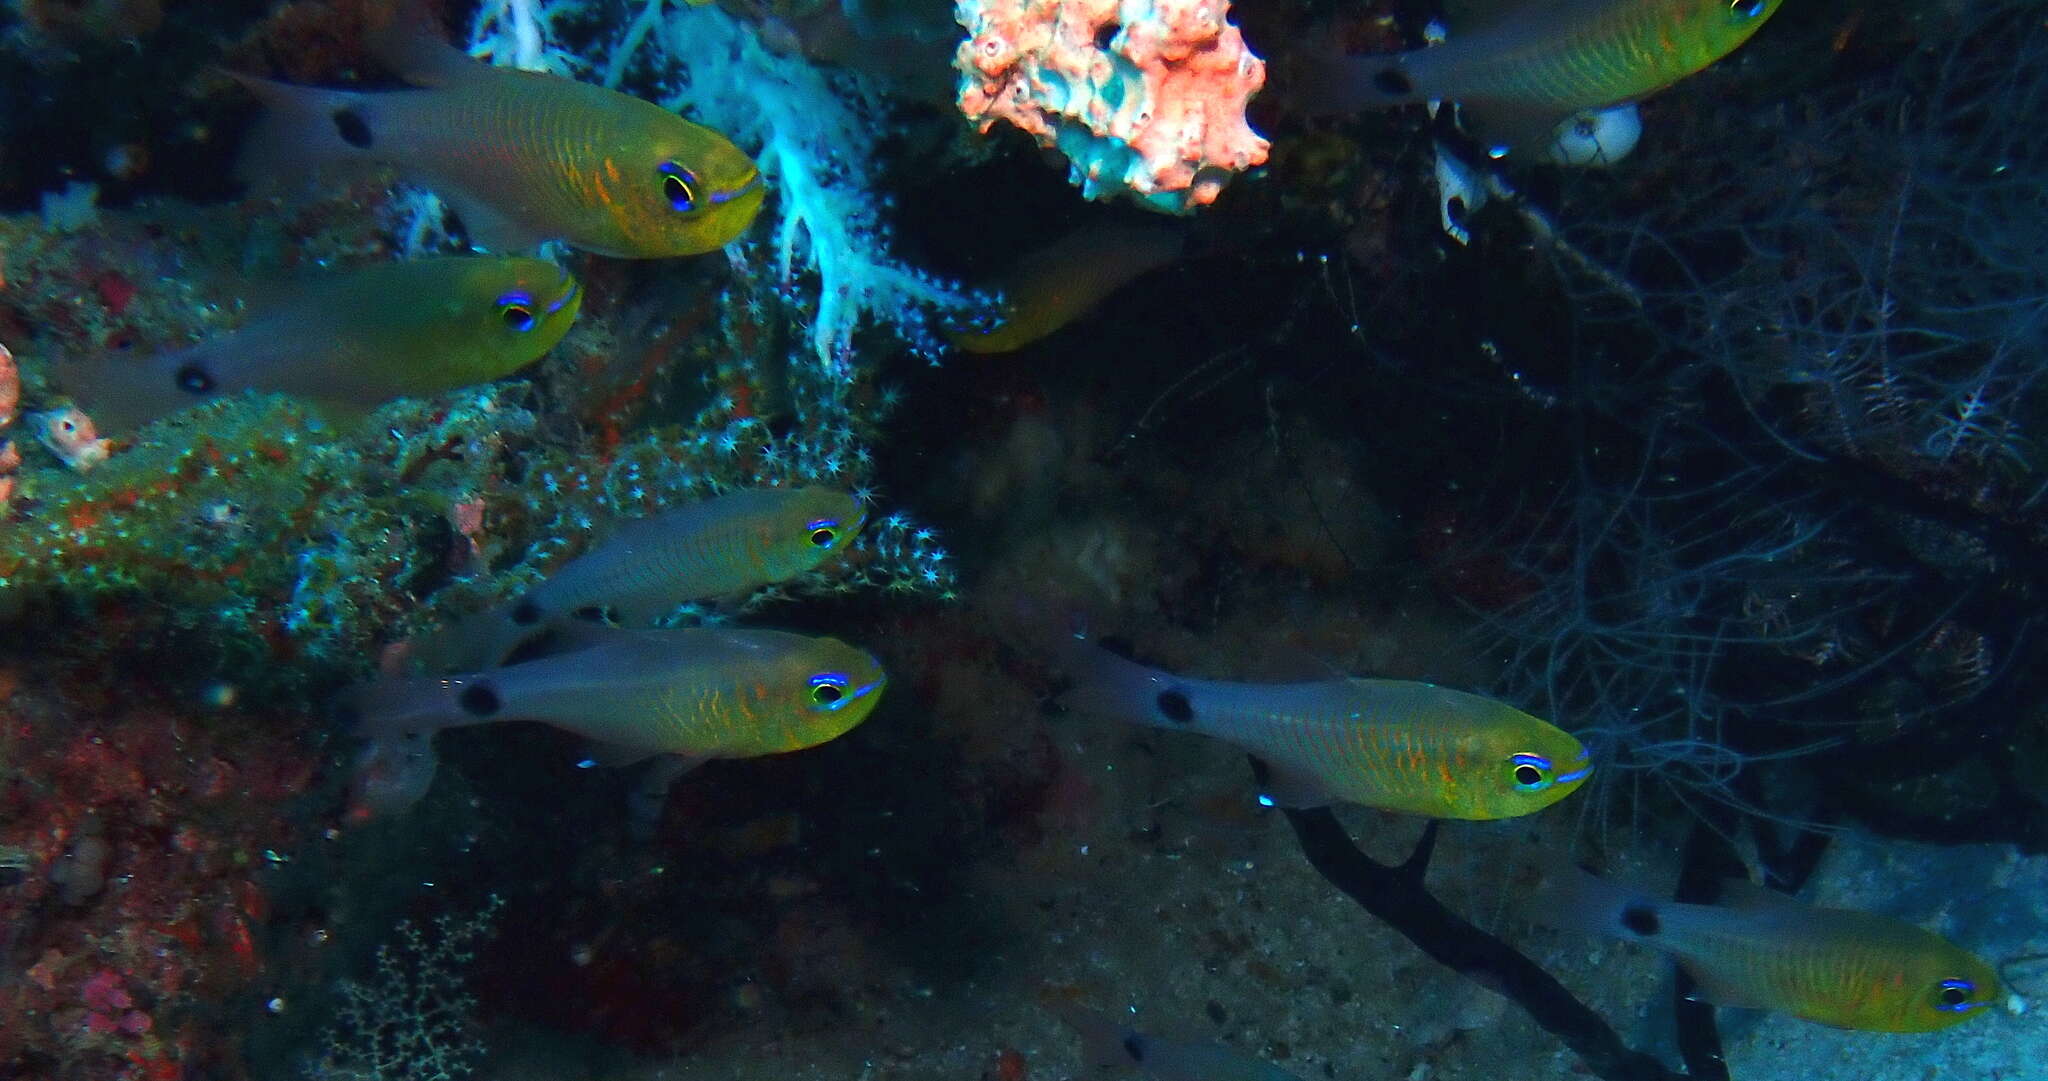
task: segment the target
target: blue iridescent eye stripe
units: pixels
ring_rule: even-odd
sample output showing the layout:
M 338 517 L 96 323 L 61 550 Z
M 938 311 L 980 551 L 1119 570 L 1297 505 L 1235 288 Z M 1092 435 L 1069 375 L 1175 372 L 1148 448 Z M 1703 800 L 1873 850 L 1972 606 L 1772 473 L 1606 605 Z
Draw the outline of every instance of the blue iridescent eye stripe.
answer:
M 837 528 L 840 524 L 838 520 L 834 519 L 817 519 L 807 523 L 806 530 L 815 530 L 823 528 Z
M 730 192 L 723 192 L 714 191 L 708 194 L 709 202 L 715 205 L 731 201 L 746 195 L 762 185 L 762 178 L 758 173 L 741 187 Z
M 523 291 L 514 291 L 500 296 L 495 303 L 501 307 L 514 305 L 531 306 L 533 302 L 532 295 Z
M 1549 772 L 1553 767 L 1553 762 L 1548 758 L 1539 754 L 1529 753 L 1518 753 L 1512 756 L 1511 762 L 1515 765 L 1530 765 Z
M 558 312 L 572 301 L 580 293 L 580 283 L 572 281 L 570 288 L 555 302 L 546 309 L 547 314 L 551 315 Z
M 825 672 L 811 676 L 808 683 L 814 687 L 830 685 L 837 687 L 843 687 L 850 683 L 850 676 L 844 673 L 832 672 Z
M 1594 770 L 1594 766 L 1588 765 L 1583 768 L 1569 773 L 1555 775 L 1554 784 L 1561 785 L 1576 781 L 1590 775 Z
M 1944 990 L 1959 990 L 1968 995 L 1974 994 L 1976 987 L 1970 981 L 1958 979 L 1948 979 L 1941 982 L 1940 987 Z M 1967 1012 L 1987 1003 L 1965 1001 L 1957 1004 L 1937 1003 L 1937 1008 L 1947 1012 Z

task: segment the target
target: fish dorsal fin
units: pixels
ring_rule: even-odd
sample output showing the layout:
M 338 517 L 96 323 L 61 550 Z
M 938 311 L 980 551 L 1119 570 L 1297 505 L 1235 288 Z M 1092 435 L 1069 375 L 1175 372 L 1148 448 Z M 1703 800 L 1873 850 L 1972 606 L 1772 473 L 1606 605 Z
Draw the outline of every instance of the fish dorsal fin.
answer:
M 442 87 L 477 78 L 487 67 L 441 39 L 415 4 L 399 0 L 390 10 L 372 13 L 365 34 L 365 43 L 374 56 L 407 83 L 424 88 Z
M 1445 20 L 1452 36 L 1496 25 L 1510 19 L 1533 18 L 1561 18 L 1590 3 L 1602 3 L 1606 0 L 1445 0 L 1443 7 Z
M 1720 889 L 1720 905 L 1734 910 L 1753 914 L 1776 913 L 1803 913 L 1811 911 L 1808 907 L 1783 893 L 1746 879 L 1729 878 L 1722 881 Z

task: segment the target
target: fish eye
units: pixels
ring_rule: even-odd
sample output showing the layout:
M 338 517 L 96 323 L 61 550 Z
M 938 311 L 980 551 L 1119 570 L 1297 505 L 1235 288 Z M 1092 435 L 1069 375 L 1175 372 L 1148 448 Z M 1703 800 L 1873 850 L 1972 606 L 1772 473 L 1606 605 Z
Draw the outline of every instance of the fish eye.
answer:
M 845 674 L 833 672 L 814 674 L 810 679 L 809 701 L 815 706 L 825 709 L 836 709 L 847 700 L 846 689 L 851 681 Z
M 1769 0 L 1730 0 L 1729 11 L 1739 19 L 1751 19 L 1763 14 L 1769 5 Z
M 524 333 L 532 330 L 536 324 L 536 318 L 533 311 L 533 298 L 522 291 L 503 295 L 496 302 L 505 326 L 517 333 Z
M 189 364 L 179 368 L 174 375 L 178 389 L 201 396 L 215 390 L 216 382 L 204 368 L 196 364 Z
M 1552 774 L 1552 762 L 1547 757 L 1531 753 L 1520 753 L 1511 757 L 1511 774 L 1516 787 L 1524 791 L 1538 791 L 1550 786 Z
M 663 194 L 675 211 L 685 213 L 696 210 L 696 194 L 697 178 L 687 169 L 674 161 L 662 163 L 658 168 L 662 178 L 661 182 Z
M 816 520 L 807 524 L 810 542 L 815 548 L 828 549 L 834 546 L 839 535 L 839 523 L 835 520 Z
M 1971 1000 L 1975 991 L 1975 985 L 1968 980 L 1952 978 L 1941 981 L 1937 995 L 1937 1007 L 1943 1010 L 1953 1012 L 1962 1012 L 1972 1008 Z

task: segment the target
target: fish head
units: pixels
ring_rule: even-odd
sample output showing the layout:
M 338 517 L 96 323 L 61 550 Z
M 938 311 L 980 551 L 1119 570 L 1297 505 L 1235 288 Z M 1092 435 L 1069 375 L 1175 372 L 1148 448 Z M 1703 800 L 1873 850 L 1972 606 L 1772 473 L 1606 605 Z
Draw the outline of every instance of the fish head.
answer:
M 635 250 L 619 254 L 656 258 L 695 254 L 716 250 L 740 236 L 758 215 L 766 196 L 766 184 L 755 162 L 722 134 L 658 109 L 659 115 L 637 153 L 618 160 L 623 182 L 612 197 L 613 211 Z
M 1534 813 L 1564 798 L 1583 785 L 1593 771 L 1589 751 L 1577 738 L 1546 722 L 1503 705 L 1498 723 L 1487 726 L 1471 747 L 1469 761 L 1478 771 L 1470 790 L 1479 818 L 1508 818 Z
M 876 706 L 887 678 L 878 661 L 866 651 L 832 638 L 804 638 L 793 648 L 781 651 L 768 678 L 760 686 L 784 721 L 784 733 L 789 750 L 812 746 L 832 740 L 862 723 Z
M 1880 1027 L 1893 1031 L 1928 1032 L 1947 1028 L 1988 1011 L 2002 993 L 2000 979 L 1992 966 L 1980 958 L 1930 933 L 1924 932 L 1931 941 L 1928 949 L 1916 951 L 1913 963 L 1908 966 L 1904 995 L 1900 997 L 1895 1015 Z
M 469 257 L 458 260 L 466 266 L 460 284 L 462 336 L 481 345 L 484 352 L 496 359 L 490 366 L 508 373 L 538 358 L 561 340 L 577 318 L 582 297 L 580 283 L 569 273 L 548 260 L 530 258 Z
M 772 504 L 772 508 L 759 524 L 765 566 L 772 581 L 782 581 L 813 569 L 852 545 L 867 520 L 862 502 L 846 491 L 827 488 L 790 489 Z

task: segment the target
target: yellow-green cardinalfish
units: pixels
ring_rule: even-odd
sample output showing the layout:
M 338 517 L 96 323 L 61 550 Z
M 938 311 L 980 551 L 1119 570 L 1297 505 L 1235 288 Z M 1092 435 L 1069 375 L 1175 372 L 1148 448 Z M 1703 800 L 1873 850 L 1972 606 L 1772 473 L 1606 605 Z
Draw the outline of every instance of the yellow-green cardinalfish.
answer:
M 1944 1029 L 1987 1011 L 2001 992 L 1997 973 L 1988 963 L 1928 930 L 1893 918 L 1865 912 L 1811 907 L 1743 880 L 1725 883 L 1726 906 L 1666 902 L 1574 869 L 1571 878 L 1544 899 L 1558 911 L 1544 922 L 1642 943 L 1673 956 L 1698 983 L 1700 999 L 1723 1006 L 1777 1010 L 1838 1028 L 1893 1032 L 1926 1032 Z
M 530 258 L 476 256 L 434 258 L 324 274 L 261 306 L 239 330 L 137 364 L 108 358 L 74 362 L 60 369 L 60 380 L 101 430 L 129 428 L 219 397 L 252 389 L 292 394 L 344 413 L 359 414 L 396 397 L 432 395 L 500 378 L 538 359 L 562 338 L 577 317 L 582 294 L 577 280 L 551 262 Z
M 1338 112 L 1439 100 L 1460 102 L 1472 127 L 1497 151 L 1525 143 L 1547 145 L 1561 123 L 1579 113 L 1645 97 L 1707 67 L 1739 47 L 1776 12 L 1783 0 L 1489 0 L 1485 5 L 1503 10 L 1461 22 L 1454 19 L 1444 44 L 1392 55 L 1353 57 L 1309 54 L 1305 67 L 1304 106 Z
M 1299 1077 L 1275 1065 L 1224 1045 L 1163 1039 L 1123 1025 L 1108 1016 L 1067 1002 L 1054 1000 L 1047 1003 L 1049 1009 L 1082 1037 L 1081 1057 L 1084 1067 L 1091 1072 L 1134 1071 L 1158 1081 L 1300 1081 Z
M 567 632 L 569 644 L 563 651 L 474 674 L 436 678 L 380 680 L 354 691 L 350 703 L 360 716 L 360 732 L 375 741 L 394 741 L 453 727 L 508 721 L 538 721 L 581 735 L 593 745 L 592 761 L 621 765 L 656 755 L 680 755 L 692 760 L 751 757 L 795 751 L 829 741 L 858 725 L 875 708 L 886 679 L 872 655 L 834 639 L 771 631 L 722 628 L 626 630 L 581 623 Z
M 436 192 L 457 212 L 473 244 L 499 252 L 526 250 L 548 238 L 614 257 L 663 258 L 713 251 L 735 238 L 753 221 L 766 193 L 756 164 L 724 136 L 637 97 L 574 80 L 491 66 L 471 59 L 399 17 L 370 37 L 373 51 L 416 89 L 360 92 L 293 86 L 234 74 L 268 109 L 249 141 L 241 172 L 253 184 L 314 170 L 387 168 Z
M 1104 649 L 1075 640 L 1064 650 L 1067 674 L 1077 682 L 1063 697 L 1070 706 L 1155 727 L 1199 733 L 1234 745 L 1264 761 L 1270 774 L 1260 802 L 1285 807 L 1308 807 L 1343 802 L 1441 818 L 1480 820 L 1514 817 L 1541 810 L 1577 789 L 1593 771 L 1586 750 L 1574 737 L 1545 722 L 1495 700 L 1419 682 L 1354 678 L 1301 683 L 1245 683 L 1190 679 L 1132 663 Z
M 497 665 L 526 641 L 561 619 L 597 614 L 628 627 L 647 627 L 685 602 L 703 599 L 736 600 L 763 586 L 786 581 L 815 568 L 851 545 L 866 521 L 861 502 L 845 491 L 822 488 L 774 488 L 735 491 L 644 519 L 625 522 L 588 552 L 564 565 L 541 584 L 497 609 L 460 621 L 417 644 L 416 660 L 438 671 Z
M 1057 331 L 1091 311 L 1110 294 L 1140 276 L 1179 257 L 1184 243 L 1178 231 L 1161 228 L 1082 228 L 1024 256 L 998 282 L 1004 322 L 988 331 L 953 330 L 947 336 L 956 346 L 970 353 L 991 354 L 1015 351 Z

